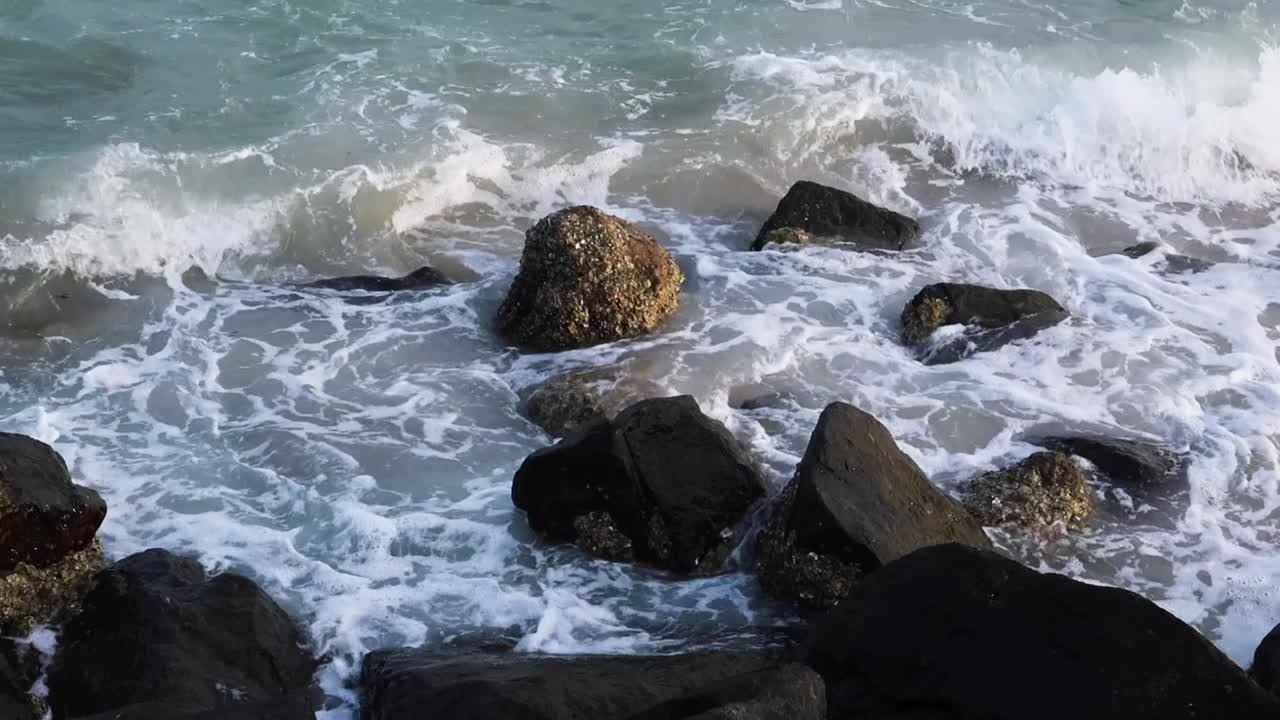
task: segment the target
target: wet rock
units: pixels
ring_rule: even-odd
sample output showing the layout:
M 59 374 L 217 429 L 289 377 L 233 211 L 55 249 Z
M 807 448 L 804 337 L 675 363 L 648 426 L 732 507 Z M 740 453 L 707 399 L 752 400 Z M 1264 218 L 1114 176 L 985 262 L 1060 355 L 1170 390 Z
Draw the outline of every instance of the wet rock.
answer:
M 1214 264 L 1210 261 L 1174 253 L 1164 253 L 1163 258 L 1164 271 L 1175 274 L 1204 272 L 1212 268 Z M 1160 243 L 1152 241 L 1147 241 L 1123 249 L 1119 253 L 1134 259 L 1142 258 L 1157 251 L 1162 247 Z
M 814 631 L 807 663 L 824 675 L 831 718 L 928 718 L 932 720 L 1080 720 L 1163 720 L 1167 718 L 1258 720 L 1280 716 L 1280 705 L 1199 633 L 1159 607 L 1132 592 L 1078 582 L 1059 575 L 1043 575 L 989 551 L 956 545 L 925 548 L 885 567 L 865 579 Z
M 99 573 L 80 613 L 66 624 L 48 679 L 54 720 L 63 720 L 139 706 L 129 711 L 148 718 L 146 706 L 180 708 L 196 717 L 203 711 L 223 718 L 265 703 L 296 710 L 275 715 L 275 720 L 314 719 L 312 676 L 317 663 L 306 650 L 306 637 L 290 617 L 250 579 L 229 573 L 208 577 L 199 563 L 159 550 L 149 550 L 120 561 Z
M 794 599 L 812 607 L 827 608 L 837 604 L 856 578 L 922 547 L 954 541 L 987 548 L 990 544 L 981 527 L 958 503 L 933 487 L 919 467 L 900 449 L 887 429 L 871 415 L 844 403 L 832 403 L 822 413 L 792 482 L 780 497 L 760 542 L 757 570 L 764 588 L 777 597 Z
M 670 254 L 654 239 L 631 224 L 592 207 L 577 206 L 547 216 L 527 232 L 519 273 L 498 312 L 498 329 L 506 339 L 521 348 L 542 352 L 553 352 L 596 345 L 653 332 L 676 311 L 684 276 Z
M 940 283 L 927 286 L 910 301 L 902 313 L 902 339 L 908 345 L 920 348 L 920 359 L 927 364 L 943 364 L 957 361 L 977 352 L 995 350 L 1011 342 L 1032 337 L 1042 330 L 1056 325 L 1069 318 L 1069 313 L 1053 298 L 1040 291 L 1023 289 L 1005 290 L 966 284 Z M 935 343 L 933 337 L 935 330 L 948 325 L 965 325 L 964 332 Z
M 74 608 L 100 562 L 100 551 L 94 539 L 106 513 L 106 504 L 96 492 L 73 483 L 64 459 L 49 445 L 24 435 L 0 433 L 0 632 L 21 635 L 37 624 L 57 621 Z
M 916 221 L 903 215 L 867 202 L 845 191 L 808 181 L 800 181 L 793 185 L 779 203 L 776 210 L 761 228 L 751 250 L 761 250 L 770 242 L 813 242 L 816 238 L 853 244 L 863 249 L 901 250 L 918 237 L 920 229 Z M 787 228 L 787 233 L 773 233 Z
M 612 420 L 598 420 L 552 446 L 527 457 L 513 480 L 512 495 L 515 505 L 525 511 L 532 529 L 558 541 L 583 543 L 589 550 L 599 541 L 593 536 L 580 540 L 581 517 L 604 512 L 610 519 L 609 537 L 618 532 L 629 539 L 636 559 L 678 572 L 703 574 L 717 572 L 736 541 L 736 529 L 748 509 L 765 494 L 763 481 L 745 453 L 721 423 L 703 415 L 691 396 L 646 400 L 632 405 Z M 619 546 L 615 538 L 603 545 Z
M 633 716 L 628 720 L 827 720 L 826 692 L 822 678 L 813 670 L 796 662 L 781 666 L 739 675 L 688 695 L 663 703 L 649 710 Z
M 1152 490 L 1168 486 L 1181 478 L 1186 459 L 1166 447 L 1137 440 L 1081 435 L 1036 438 L 1029 442 L 1050 449 L 1079 456 L 1091 462 L 1106 479 L 1136 490 Z
M 617 562 L 632 562 L 635 558 L 632 541 L 618 527 L 615 521 L 607 512 L 595 511 L 574 518 L 575 544 L 587 552 L 605 559 Z
M 365 720 L 417 720 L 428 707 L 434 720 L 470 720 L 474 718 L 517 718 L 533 720 L 558 720 L 564 718 L 632 718 L 640 720 L 706 717 L 776 718 L 772 715 L 698 715 L 736 704 L 756 702 L 766 707 L 770 701 L 802 711 L 804 693 L 813 693 L 816 680 L 802 670 L 787 668 L 772 654 L 743 652 L 702 653 L 671 656 L 547 656 L 513 653 L 486 653 L 443 655 L 416 649 L 372 652 L 365 657 L 360 680 Z M 796 714 L 794 720 L 817 720 L 822 715 Z
M 1250 675 L 1259 685 L 1274 695 L 1280 696 L 1280 625 L 1277 625 L 1262 641 L 1255 651 L 1252 664 L 1250 668 Z
M 612 418 L 628 405 L 645 398 L 663 394 L 662 389 L 652 383 L 627 376 L 625 369 L 603 368 L 565 373 L 552 378 L 534 389 L 523 402 L 523 413 L 532 422 L 554 437 L 562 437 L 595 420 Z
M 7 720 L 37 720 L 42 714 L 38 702 L 29 694 L 41 671 L 39 660 L 35 653 L 26 645 L 0 636 L 0 718 Z
M 23 435 L 0 432 L 0 574 L 12 571 L 20 564 L 47 567 L 88 546 L 93 540 L 106 512 L 105 501 L 93 490 L 73 484 L 64 459 L 47 444 Z
M 1040 529 L 1059 524 L 1077 526 L 1083 523 L 1091 510 L 1092 495 L 1084 474 L 1067 454 L 1056 452 L 1038 452 L 1014 466 L 984 474 L 972 480 L 962 493 L 962 500 L 966 508 L 985 526 L 1015 525 L 1027 528 Z
M 292 720 L 296 718 L 312 719 L 316 713 L 311 698 L 283 698 L 274 701 L 241 703 L 214 709 L 188 704 L 165 701 L 136 704 L 88 716 L 78 717 L 73 720 Z
M 405 276 L 394 278 L 376 275 L 362 275 L 333 278 L 306 283 L 303 287 L 348 292 L 356 291 L 375 292 L 389 292 L 424 289 L 453 284 L 443 273 L 429 266 L 425 266 Z
M 783 245 L 798 245 L 821 244 L 822 239 L 802 229 L 791 227 L 784 227 L 771 230 L 763 236 L 761 248 L 770 244 Z

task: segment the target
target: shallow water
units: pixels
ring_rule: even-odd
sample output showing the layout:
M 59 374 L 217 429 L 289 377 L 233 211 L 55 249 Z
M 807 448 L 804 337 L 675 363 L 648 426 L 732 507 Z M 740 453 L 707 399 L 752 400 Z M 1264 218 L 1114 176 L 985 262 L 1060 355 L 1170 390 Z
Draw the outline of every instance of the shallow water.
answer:
M 334 664 L 323 672 L 333 719 L 350 716 L 349 674 L 368 648 L 439 641 L 470 630 L 511 634 L 524 650 L 635 652 L 760 637 L 791 621 L 744 573 L 682 582 L 538 544 L 509 503 L 510 477 L 524 456 L 550 440 L 517 414 L 519 393 L 565 368 L 617 363 L 673 393 L 690 393 L 750 447 L 778 488 L 789 475 L 824 404 L 845 399 L 880 417 L 941 486 L 1032 452 L 1023 436 L 1047 427 L 1144 435 L 1190 453 L 1188 491 L 1166 502 L 1108 500 L 1089 531 L 1067 537 L 995 537 L 1028 563 L 1139 591 L 1196 625 L 1242 663 L 1280 615 L 1273 589 L 1280 580 L 1280 289 L 1280 46 L 1276 3 L 1071 2 L 907 0 L 403 3 L 378 0 L 88 3 L 21 0 L 0 5 L 0 292 L 7 306 L 0 348 L 0 426 L 51 441 L 112 507 L 103 532 L 112 555 L 162 545 L 253 576 L 301 616 Z M 567 203 L 591 203 L 644 225 L 674 251 L 688 278 L 680 312 L 660 335 L 555 356 L 517 354 L 494 337 L 491 319 L 516 268 L 524 228 Z M 1048 290 L 1074 317 L 1028 341 L 947 366 L 922 367 L 896 341 L 900 308 L 924 284 L 942 279 Z M 922 220 L 922 248 L 895 256 L 823 248 L 742 253 L 788 184 L 802 177 L 839 185 Z M 408 271 L 428 261 L 463 283 L 368 305 L 288 283 L 341 273 Z M 1139 260 L 1106 254 L 1143 240 L 1218 263 L 1203 274 L 1165 274 L 1161 252 Z M 790 393 L 795 403 L 769 410 L 733 411 L 729 400 L 765 389 Z

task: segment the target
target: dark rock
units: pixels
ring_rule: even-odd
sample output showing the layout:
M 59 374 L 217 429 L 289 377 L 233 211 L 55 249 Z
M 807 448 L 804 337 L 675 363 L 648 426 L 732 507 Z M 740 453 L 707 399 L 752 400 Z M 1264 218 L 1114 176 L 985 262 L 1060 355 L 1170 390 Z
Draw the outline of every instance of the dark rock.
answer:
M 985 548 L 991 545 L 981 527 L 957 502 L 934 488 L 919 467 L 900 449 L 887 429 L 871 415 L 844 403 L 832 403 L 822 413 L 791 485 L 783 494 L 759 546 L 758 570 L 763 586 L 773 594 L 824 609 L 840 601 L 840 589 L 849 587 L 859 574 L 868 573 L 919 548 L 942 543 L 959 542 Z
M 95 491 L 73 484 L 64 459 L 47 444 L 23 435 L 0 432 L 0 573 L 12 572 L 20 564 L 47 567 L 90 545 L 106 514 L 106 504 Z
M 1210 261 L 1174 253 L 1165 253 L 1163 257 L 1165 271 L 1174 274 L 1203 272 L 1212 268 L 1214 263 Z M 1147 241 L 1123 249 L 1119 253 L 1131 258 L 1137 259 L 1158 251 L 1161 247 L 1160 243 L 1152 241 Z
M 1094 436 L 1061 436 L 1040 438 L 1029 441 L 1034 444 L 1054 450 L 1079 456 L 1091 462 L 1103 476 L 1112 481 L 1133 489 L 1146 490 L 1164 487 L 1178 480 L 1182 475 L 1185 459 L 1168 448 L 1142 441 Z
M 102 547 L 96 539 L 86 547 L 70 554 L 57 563 L 42 568 L 24 564 L 8 574 L 0 575 L 0 632 L 16 635 L 24 635 L 37 625 L 59 623 L 77 611 L 84 596 L 92 587 L 94 575 L 103 567 Z
M 910 301 L 902 313 L 903 340 L 907 345 L 921 347 L 921 360 L 927 364 L 943 364 L 960 360 L 976 352 L 995 350 L 1013 341 L 1030 338 L 1042 330 L 1056 325 L 1069 318 L 1069 313 L 1049 295 L 1035 290 L 1004 290 L 968 284 L 940 283 L 927 286 Z M 934 332 L 940 327 L 957 324 L 967 326 L 962 334 L 939 343 L 930 343 Z
M 427 265 L 407 275 L 396 278 L 374 275 L 365 275 L 349 276 L 327 279 L 307 283 L 302 287 L 349 292 L 354 291 L 377 292 L 389 292 L 424 289 L 452 284 L 450 280 L 437 270 Z
M 1135 593 L 1078 582 L 1059 575 L 1043 575 L 991 552 L 958 545 L 926 548 L 882 568 L 862 582 L 814 631 L 807 663 L 825 678 L 831 718 L 963 720 L 1165 720 L 1171 718 L 1249 720 L 1279 717 L 1280 705 L 1194 629 Z
M 825 687 L 822 678 L 811 669 L 796 662 L 782 666 L 739 675 L 682 697 L 668 701 L 634 716 L 629 720 L 826 720 L 827 712 Z
M 1262 687 L 1275 695 L 1280 696 L 1280 624 L 1262 640 L 1255 652 L 1250 670 L 1251 677 Z
M 1092 495 L 1084 474 L 1067 454 L 1056 452 L 1038 452 L 1015 466 L 984 474 L 972 480 L 962 493 L 963 504 L 985 526 L 1013 525 L 1039 529 L 1060 523 L 1070 526 L 1079 526 L 1091 511 Z
M 750 697 L 751 680 L 726 683 L 737 676 L 778 668 L 778 659 L 765 653 L 705 653 L 671 656 L 545 656 L 509 653 L 439 655 L 423 650 L 374 651 L 365 657 L 361 675 L 363 720 L 418 720 L 428 708 L 433 720 L 470 720 L 477 718 L 512 720 L 546 720 L 630 718 L 692 693 L 711 691 L 705 699 L 722 701 Z M 769 693 L 768 682 L 755 681 L 761 689 L 755 696 Z M 779 687 L 771 691 L 778 696 L 799 693 Z M 678 718 L 684 714 L 640 716 Z M 792 681 L 797 687 L 805 681 L 799 676 Z
M 526 512 L 531 528 L 559 541 L 578 542 L 581 517 L 596 513 L 607 514 L 615 531 L 630 539 L 635 558 L 683 573 L 715 573 L 734 546 L 735 529 L 751 506 L 765 494 L 762 479 L 737 442 L 720 423 L 703 415 L 691 396 L 644 400 L 626 409 L 613 421 L 599 420 L 579 430 L 552 447 L 537 451 L 526 459 L 513 480 L 512 495 L 515 505 Z
M 317 663 L 306 650 L 305 636 L 289 616 L 251 580 L 231 573 L 208 577 L 199 563 L 159 550 L 147 550 L 101 571 L 81 613 L 66 624 L 48 680 L 54 720 L 86 716 L 139 705 L 182 707 L 185 712 L 218 711 L 221 718 L 252 706 L 274 704 L 299 710 L 273 716 L 280 720 L 313 719 L 312 675 Z M 138 717 L 149 717 L 142 708 Z
M 519 273 L 498 312 L 498 329 L 504 337 L 517 346 L 534 351 L 552 352 L 596 345 L 653 332 L 676 311 L 684 276 L 670 254 L 654 239 L 631 224 L 592 207 L 580 206 L 562 210 L 543 219 L 527 232 Z
M 603 368 L 564 373 L 550 379 L 533 390 L 523 402 L 523 412 L 528 419 L 554 437 L 562 437 L 581 427 L 599 419 L 610 419 L 627 406 L 646 397 L 662 395 L 662 390 L 654 384 L 628 375 L 622 368 Z
M 7 720 L 37 720 L 40 716 L 37 707 L 29 693 L 41 671 L 39 661 L 34 652 L 26 645 L 0 636 L 0 718 Z
M 313 720 L 315 713 L 314 701 L 310 698 L 293 697 L 264 702 L 248 702 L 211 709 L 195 705 L 165 701 L 136 704 L 88 716 L 77 717 L 72 720 L 291 720 L 300 719 Z
M 632 562 L 635 558 L 632 541 L 618 528 L 616 523 L 607 512 L 595 511 L 574 518 L 575 543 L 586 552 L 614 562 Z
M 762 250 L 769 241 L 813 241 L 815 237 L 850 243 L 866 249 L 901 250 L 918 237 L 920 229 L 916 221 L 903 215 L 867 202 L 847 192 L 808 181 L 801 181 L 794 184 L 778 204 L 777 208 L 760 230 L 751 250 Z M 770 234 L 784 228 L 794 229 L 790 233 Z

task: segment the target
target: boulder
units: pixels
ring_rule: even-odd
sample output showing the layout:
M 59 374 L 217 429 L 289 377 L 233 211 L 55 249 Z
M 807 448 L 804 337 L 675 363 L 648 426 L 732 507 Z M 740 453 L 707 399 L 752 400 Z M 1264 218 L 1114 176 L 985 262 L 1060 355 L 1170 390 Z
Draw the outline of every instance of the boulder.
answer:
M 925 546 L 956 542 L 987 548 L 991 544 L 978 523 L 955 501 L 935 488 L 916 464 L 899 449 L 888 429 L 872 416 L 846 403 L 830 404 L 821 415 L 793 480 L 781 495 L 759 544 L 757 570 L 763 585 L 771 594 L 822 609 L 837 604 L 856 578 Z
M 1182 479 L 1186 459 L 1168 448 L 1139 440 L 1087 435 L 1075 436 L 1055 436 L 1032 439 L 1032 443 L 1049 449 L 1082 457 L 1092 463 L 1100 474 L 1109 480 L 1134 490 L 1152 490 L 1166 487 Z
M 30 692 L 41 671 L 39 660 L 29 646 L 0 636 L 0 718 L 7 720 L 37 720 L 42 715 Z
M 763 480 L 740 446 L 722 424 L 702 414 L 691 396 L 642 400 L 623 411 L 613 420 L 597 420 L 552 446 L 534 453 L 525 460 L 513 480 L 512 497 L 515 505 L 526 512 L 530 527 L 554 540 L 579 543 L 585 549 L 611 559 L 638 559 L 684 574 L 716 573 L 736 543 L 736 529 L 751 506 L 765 494 Z M 629 552 L 608 550 L 623 547 L 620 536 L 630 540 Z M 592 532 L 580 534 L 586 526 Z
M 631 224 L 592 207 L 581 206 L 564 209 L 541 220 L 527 232 L 518 275 L 497 313 L 498 330 L 507 340 L 522 348 L 540 352 L 553 352 L 596 345 L 653 332 L 676 312 L 684 276 L 672 257 L 656 240 Z
M 817 239 L 849 243 L 862 249 L 901 250 L 918 237 L 921 229 L 915 220 L 863 200 L 848 192 L 809 181 L 800 181 L 793 185 L 779 203 L 775 211 L 761 228 L 751 250 L 762 250 L 769 242 L 813 242 Z M 787 232 L 775 233 L 785 228 Z
M 35 439 L 19 434 L 0 433 L 0 633 L 23 634 L 36 624 L 57 622 L 75 607 L 88 586 L 93 573 L 101 566 L 101 550 L 96 541 L 96 533 L 106 514 L 105 501 L 94 491 L 73 483 L 65 461 L 52 447 Z
M 1255 652 L 1250 670 L 1251 677 L 1262 687 L 1275 695 L 1280 696 L 1280 624 L 1262 640 Z
M 964 506 L 985 526 L 1015 525 L 1028 528 L 1039 529 L 1059 524 L 1077 526 L 1083 523 L 1091 510 L 1092 496 L 1086 477 L 1069 455 L 1057 452 L 1038 452 L 1014 466 L 984 474 L 972 480 L 961 493 Z
M 106 514 L 106 504 L 95 491 L 73 484 L 64 459 L 47 444 L 23 435 L 0 432 L 0 573 L 12 572 L 22 563 L 36 567 L 47 567 L 90 545 Z
M 662 389 L 652 383 L 628 376 L 623 370 L 614 367 L 566 372 L 552 378 L 533 389 L 523 401 L 523 412 L 528 419 L 554 437 L 563 437 L 578 428 L 598 419 L 611 419 L 629 404 L 647 397 L 662 395 Z
M 317 664 L 307 649 L 306 637 L 286 612 L 249 579 L 230 573 L 208 577 L 199 563 L 159 550 L 149 550 L 120 561 L 99 573 L 81 611 L 65 625 L 49 678 L 50 702 L 56 720 L 129 710 L 129 717 L 163 717 L 148 711 L 168 706 L 197 717 L 207 711 L 211 717 L 239 716 L 257 706 L 273 705 L 294 709 L 271 716 L 275 720 L 314 720 L 312 676 Z
M 429 266 L 424 266 L 405 276 L 394 278 L 376 275 L 361 275 L 324 279 L 304 284 L 306 288 L 333 290 L 344 292 L 360 291 L 371 292 L 389 292 L 425 289 L 453 283 L 443 273 Z
M 982 720 L 1166 720 L 1172 718 L 1255 720 L 1280 717 L 1280 705 L 1198 632 L 1141 596 L 1124 590 L 1091 585 L 1057 575 L 1039 573 L 989 551 L 958 545 L 928 547 L 886 566 L 859 583 L 849 596 L 814 629 L 807 663 L 821 673 L 827 685 L 831 718 Z
M 785 665 L 774 655 L 756 652 L 712 652 L 670 656 L 550 656 L 508 653 L 439 654 L 417 649 L 376 651 L 365 656 L 360 680 L 364 720 L 419 720 L 427 707 L 433 720 L 470 720 L 474 718 L 545 720 L 612 718 L 642 720 L 693 718 L 776 719 L 784 716 L 760 712 L 760 708 L 787 708 L 795 713 L 785 720 L 818 720 L 826 716 L 813 712 L 820 701 L 820 680 L 804 669 Z M 737 706 L 751 707 L 754 702 L 756 714 L 713 714 L 720 709 L 733 713 Z
M 1214 264 L 1210 261 L 1174 253 L 1163 253 L 1163 268 L 1165 272 L 1174 274 L 1203 272 L 1212 268 Z M 1123 249 L 1119 253 L 1137 260 L 1161 249 L 1160 243 L 1152 241 L 1147 241 Z
M 939 283 L 924 287 L 908 304 L 902 314 L 902 338 L 907 345 L 919 348 L 921 360 L 926 364 L 943 364 L 957 361 L 977 352 L 995 350 L 1011 342 L 1032 337 L 1042 330 L 1056 325 L 1069 318 L 1069 313 L 1055 300 L 1044 292 L 1026 289 L 1006 290 L 967 284 Z M 935 330 L 949 325 L 964 325 L 961 333 L 934 339 Z

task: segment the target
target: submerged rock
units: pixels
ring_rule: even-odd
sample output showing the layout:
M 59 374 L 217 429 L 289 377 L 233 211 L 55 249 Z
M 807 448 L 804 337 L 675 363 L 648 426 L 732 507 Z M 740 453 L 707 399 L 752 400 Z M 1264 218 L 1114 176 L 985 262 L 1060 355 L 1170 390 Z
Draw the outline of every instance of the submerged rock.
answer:
M 872 416 L 845 403 L 833 403 L 823 411 L 793 480 L 780 497 L 760 542 L 757 571 L 764 587 L 773 595 L 794 600 L 823 609 L 838 604 L 857 577 L 922 547 L 955 541 L 985 548 L 991 545 L 982 529 L 958 503 L 934 488 L 916 464 L 900 450 L 888 430 Z
M 1259 685 L 1274 695 L 1280 696 L 1280 625 L 1277 625 L 1262 641 L 1255 651 L 1250 669 L 1250 675 Z
M 51 446 L 24 435 L 0 433 L 0 632 L 23 633 L 34 625 L 55 621 L 77 604 L 100 560 L 100 551 L 95 542 L 96 533 L 106 514 L 105 501 L 93 490 L 74 484 L 64 460 Z
M 606 368 L 564 373 L 552 378 L 534 389 L 523 402 L 523 412 L 528 419 L 554 437 L 563 437 L 576 429 L 599 419 L 610 419 L 628 405 L 645 398 L 662 394 L 662 390 L 654 384 L 627 376 L 621 368 Z
M 916 220 L 865 201 L 848 192 L 809 181 L 800 181 L 793 185 L 779 203 L 776 210 L 761 228 L 751 250 L 762 250 L 769 242 L 813 242 L 817 240 L 851 243 L 863 249 L 901 250 L 918 237 L 920 229 Z
M 1056 452 L 1038 452 L 1014 466 L 984 474 L 972 480 L 962 493 L 963 504 L 985 526 L 1011 525 L 1039 529 L 1060 523 L 1073 526 L 1083 523 L 1091 510 L 1092 496 L 1084 474 L 1067 454 Z
M 902 313 L 902 338 L 907 345 L 921 348 L 921 361 L 931 365 L 955 362 L 977 352 L 994 350 L 1016 340 L 1030 338 L 1042 330 L 1057 325 L 1069 317 L 1069 313 L 1055 300 L 1045 293 L 1029 289 L 1005 290 L 967 284 L 940 283 L 927 286 L 910 301 Z M 936 330 L 947 325 L 965 325 L 963 333 L 940 343 L 931 341 Z
M 240 717 L 255 706 L 270 705 L 293 709 L 273 716 L 274 720 L 314 720 L 312 677 L 317 663 L 307 651 L 305 635 L 288 615 L 252 581 L 231 572 L 208 578 L 199 563 L 159 550 L 149 550 L 120 561 L 99 573 L 81 612 L 66 624 L 49 677 L 50 700 L 55 720 L 130 709 L 128 717 L 164 717 L 147 709 L 178 708 L 191 717 Z
M 772 654 L 753 652 L 722 652 L 667 656 L 550 656 L 510 653 L 485 653 L 442 655 L 416 649 L 371 652 L 364 660 L 360 681 L 365 720 L 417 720 L 428 707 L 434 720 L 470 720 L 474 718 L 526 718 L 533 720 L 587 719 L 652 720 L 735 718 L 742 720 L 821 720 L 826 717 L 821 681 L 813 672 L 800 666 L 784 664 Z
M 703 574 L 717 572 L 735 543 L 736 529 L 749 508 L 765 494 L 763 481 L 741 447 L 722 424 L 702 414 L 691 396 L 644 400 L 624 410 L 613 420 L 598 420 L 550 447 L 534 453 L 525 460 L 513 480 L 512 497 L 515 505 L 525 511 L 531 528 L 556 540 L 578 543 L 586 549 L 614 560 L 626 557 L 619 535 L 628 538 L 634 558 L 678 572 Z
M 541 220 L 527 232 L 519 272 L 496 316 L 501 335 L 517 346 L 534 351 L 552 352 L 596 345 L 653 332 L 676 312 L 684 276 L 672 257 L 656 240 L 628 222 L 591 207 L 579 206 L 560 211 Z
M 325 279 L 304 284 L 303 287 L 347 292 L 354 291 L 379 292 L 390 292 L 431 288 L 452 283 L 443 273 L 429 266 L 424 266 L 405 276 L 394 278 L 376 275 L 359 275 Z
M 1170 449 L 1151 443 L 1136 440 L 1084 435 L 1046 437 L 1030 440 L 1033 444 L 1084 458 L 1094 465 L 1100 473 L 1108 479 L 1131 489 L 1152 490 L 1168 486 L 1181 478 L 1186 459 Z
M 1194 629 L 1147 600 L 1131 592 L 1086 584 L 1059 575 L 1041 574 L 991 552 L 956 544 L 923 549 L 884 567 L 860 583 L 815 629 L 807 662 L 825 677 L 831 718 L 928 718 L 932 720 L 1081 720 L 1162 720 L 1173 718 L 1256 720 L 1279 717 L 1280 705 Z
M 1203 272 L 1212 268 L 1214 264 L 1210 261 L 1174 253 L 1163 253 L 1164 270 L 1174 274 Z M 1147 241 L 1126 248 L 1120 251 L 1121 254 L 1134 259 L 1142 258 L 1160 249 L 1162 244 L 1152 241 Z

